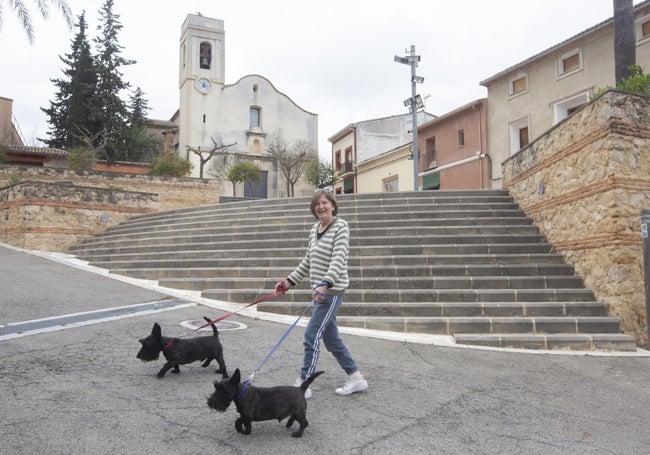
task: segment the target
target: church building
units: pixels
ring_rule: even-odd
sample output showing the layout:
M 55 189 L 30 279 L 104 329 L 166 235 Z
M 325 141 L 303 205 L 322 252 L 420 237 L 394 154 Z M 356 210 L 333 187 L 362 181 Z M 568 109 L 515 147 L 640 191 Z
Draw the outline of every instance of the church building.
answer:
M 276 160 L 268 152 L 268 146 L 275 140 L 285 144 L 288 150 L 299 144 L 309 157 L 318 158 L 318 116 L 300 107 L 288 96 L 277 90 L 269 80 L 257 74 L 245 75 L 232 84 L 225 84 L 225 38 L 224 21 L 199 15 L 189 14 L 182 25 L 180 43 L 179 86 L 180 90 L 178 154 L 193 163 L 192 177 L 222 178 L 221 192 L 222 196 L 242 196 L 264 198 L 288 197 L 289 186 Z M 234 185 L 225 176 L 228 167 L 238 160 L 249 160 L 261 169 L 260 182 Z M 304 196 L 313 193 L 313 187 L 307 183 L 303 175 L 293 187 L 293 196 Z M 214 156 L 202 166 L 201 162 L 211 151 Z

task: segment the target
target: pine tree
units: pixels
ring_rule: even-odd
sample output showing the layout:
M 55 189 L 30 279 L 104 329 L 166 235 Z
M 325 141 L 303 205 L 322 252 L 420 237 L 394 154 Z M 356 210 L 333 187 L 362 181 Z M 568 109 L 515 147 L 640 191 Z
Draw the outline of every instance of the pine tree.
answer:
M 126 104 L 120 97 L 120 93 L 129 88 L 129 84 L 123 80 L 121 70 L 122 66 L 133 65 L 136 61 L 124 59 L 121 55 L 122 47 L 118 41 L 118 33 L 123 28 L 119 20 L 119 15 L 113 13 L 113 0 L 106 0 L 102 8 L 99 12 L 100 16 L 99 36 L 95 38 L 95 42 L 97 50 L 97 88 L 93 102 L 93 109 L 94 117 L 100 125 L 100 141 L 102 145 L 99 159 L 106 159 L 109 163 L 128 159 L 127 148 L 128 125 L 129 115 Z
M 92 99 L 95 90 L 96 74 L 88 40 L 86 33 L 87 27 L 85 19 L 85 11 L 78 18 L 77 26 L 78 31 L 72 41 L 71 52 L 63 57 L 59 57 L 65 66 L 63 70 L 64 78 L 51 80 L 57 88 L 54 101 L 50 101 L 50 108 L 40 108 L 48 116 L 50 129 L 48 139 L 40 139 L 51 147 L 62 148 L 69 150 L 85 143 L 80 139 L 84 136 L 91 136 L 96 133 L 97 127 L 92 121 L 91 107 L 88 101 Z

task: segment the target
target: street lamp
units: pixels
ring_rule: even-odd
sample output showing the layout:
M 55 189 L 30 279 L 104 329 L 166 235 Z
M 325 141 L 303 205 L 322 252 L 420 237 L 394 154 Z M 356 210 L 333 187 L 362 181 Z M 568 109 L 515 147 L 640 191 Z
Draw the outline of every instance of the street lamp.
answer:
M 419 157 L 417 131 L 417 111 L 425 106 L 420 95 L 416 95 L 416 83 L 424 83 L 424 78 L 416 75 L 416 68 L 419 61 L 420 63 L 420 56 L 415 54 L 415 46 L 411 44 L 410 53 L 403 57 L 395 55 L 393 61 L 406 65 L 410 65 L 411 69 L 411 97 L 404 101 L 404 105 L 409 108 L 412 114 L 412 121 L 413 125 L 412 129 L 413 137 L 412 147 L 413 155 L 414 177 L 414 191 L 419 191 Z

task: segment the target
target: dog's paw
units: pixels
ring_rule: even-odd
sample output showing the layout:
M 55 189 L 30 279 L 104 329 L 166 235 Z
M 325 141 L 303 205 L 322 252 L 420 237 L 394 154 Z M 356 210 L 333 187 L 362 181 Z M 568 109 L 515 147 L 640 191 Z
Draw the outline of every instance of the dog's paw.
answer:
M 246 435 L 250 435 L 251 431 L 251 428 L 236 427 L 237 431 L 241 434 Z

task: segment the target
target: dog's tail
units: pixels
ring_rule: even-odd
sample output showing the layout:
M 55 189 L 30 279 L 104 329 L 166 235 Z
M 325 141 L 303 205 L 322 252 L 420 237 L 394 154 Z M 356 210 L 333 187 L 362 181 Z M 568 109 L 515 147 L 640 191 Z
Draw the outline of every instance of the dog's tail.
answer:
M 204 318 L 212 328 L 213 330 L 213 334 L 214 336 L 218 336 L 218 331 L 216 326 L 209 318 L 205 317 Z
M 319 376 L 325 372 L 323 371 L 318 371 L 313 374 L 308 378 L 304 380 L 300 386 L 303 392 L 307 390 L 307 389 L 315 379 Z

